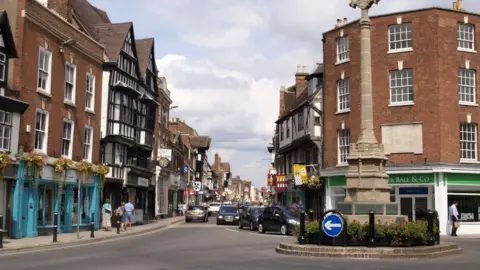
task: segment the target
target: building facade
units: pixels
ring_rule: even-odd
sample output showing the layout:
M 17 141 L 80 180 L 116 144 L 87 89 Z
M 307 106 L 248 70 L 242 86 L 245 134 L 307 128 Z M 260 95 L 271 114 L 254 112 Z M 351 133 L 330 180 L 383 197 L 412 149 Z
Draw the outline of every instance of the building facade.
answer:
M 480 164 L 478 156 L 478 123 L 480 115 L 478 108 L 479 98 L 476 92 L 478 86 L 477 71 L 480 66 L 480 57 L 477 51 L 480 45 L 479 33 L 480 15 L 464 11 L 436 8 L 429 8 L 372 17 L 372 46 L 373 102 L 374 127 L 377 140 L 383 144 L 388 158 L 387 171 L 390 177 L 391 201 L 399 204 L 399 215 L 404 215 L 415 221 L 417 209 L 435 209 L 439 213 L 441 234 L 449 232 L 448 207 L 454 200 L 459 202 L 458 208 L 464 234 L 478 232 L 480 217 Z M 340 20 L 334 29 L 324 33 L 325 145 L 325 169 L 321 173 L 327 185 L 326 209 L 330 209 L 345 198 L 345 178 L 350 142 L 355 142 L 360 134 L 360 34 L 357 21 L 350 23 Z

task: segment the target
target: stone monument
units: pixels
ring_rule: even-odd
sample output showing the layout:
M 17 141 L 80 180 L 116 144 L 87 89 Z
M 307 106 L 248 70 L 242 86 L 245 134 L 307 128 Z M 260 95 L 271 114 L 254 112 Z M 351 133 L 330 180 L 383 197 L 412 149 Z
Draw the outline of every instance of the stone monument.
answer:
M 373 4 L 377 4 L 381 0 L 352 0 L 350 4 L 352 8 L 361 8 L 360 26 L 361 30 L 361 133 L 356 143 L 350 144 L 350 153 L 347 159 L 349 166 L 346 178 L 346 196 L 344 202 L 338 204 L 337 209 L 346 215 L 350 220 L 354 219 L 362 223 L 368 221 L 368 214 L 370 210 L 374 210 L 377 216 L 375 220 L 381 220 L 388 223 L 395 222 L 399 218 L 403 220 L 405 217 L 398 217 L 398 204 L 390 203 L 390 188 L 388 184 L 388 176 L 385 169 L 385 164 L 388 159 L 384 153 L 384 149 L 383 144 L 378 143 L 374 134 L 373 121 L 372 83 L 371 50 L 371 21 L 368 15 L 369 10 Z

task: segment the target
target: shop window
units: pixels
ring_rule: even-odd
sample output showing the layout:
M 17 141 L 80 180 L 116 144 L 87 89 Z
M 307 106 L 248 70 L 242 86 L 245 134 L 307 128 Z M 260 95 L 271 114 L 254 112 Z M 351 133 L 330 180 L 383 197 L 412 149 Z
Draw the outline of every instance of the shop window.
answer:
M 85 187 L 84 187 L 80 189 L 80 205 L 78 202 L 78 188 L 74 188 L 73 191 L 74 198 L 73 213 L 72 220 L 73 218 L 73 224 L 76 226 L 80 217 L 80 224 L 83 225 L 89 224 L 90 195 L 90 192 L 91 188 Z M 80 214 L 79 218 L 78 216 L 78 211 Z
M 340 203 L 344 202 L 346 194 L 345 189 L 342 187 L 334 187 L 336 188 L 331 188 L 332 207 L 332 209 L 337 209 L 337 204 Z
M 450 207 L 454 201 L 458 202 L 457 210 L 458 210 L 460 220 L 463 222 L 480 222 L 480 191 L 456 191 L 448 194 L 448 206 Z
M 45 226 L 49 226 L 53 225 L 54 207 L 54 201 L 55 197 L 54 186 L 53 184 L 47 185 L 43 184 L 38 187 L 39 194 L 38 207 L 38 218 L 37 225 L 40 227 Z
M 395 188 L 392 188 L 390 192 L 390 201 L 391 203 L 395 203 L 396 201 L 396 195 Z

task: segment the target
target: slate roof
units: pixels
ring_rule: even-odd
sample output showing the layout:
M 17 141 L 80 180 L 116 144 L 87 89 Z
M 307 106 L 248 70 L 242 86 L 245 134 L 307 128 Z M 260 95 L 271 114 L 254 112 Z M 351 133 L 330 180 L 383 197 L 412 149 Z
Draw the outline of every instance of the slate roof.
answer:
M 72 0 L 71 3 L 72 3 L 73 13 L 76 18 L 77 18 L 88 33 L 88 34 L 93 35 L 94 29 L 94 25 L 98 24 L 111 23 L 111 22 L 106 12 L 93 6 L 86 0 Z
M 211 139 L 209 136 L 192 136 L 190 139 L 190 141 L 192 148 L 208 148 L 210 147 Z
M 116 62 L 118 58 L 128 32 L 131 28 L 133 26 L 132 22 L 127 22 L 125 23 L 112 23 L 98 24 L 93 26 L 94 36 L 101 44 L 105 45 L 105 52 L 110 61 Z
M 154 43 L 154 39 L 152 38 L 146 38 L 148 39 L 135 40 L 139 65 L 140 71 L 142 75 L 142 76 L 147 73 L 146 72 L 148 65 L 149 57 L 153 47 Z

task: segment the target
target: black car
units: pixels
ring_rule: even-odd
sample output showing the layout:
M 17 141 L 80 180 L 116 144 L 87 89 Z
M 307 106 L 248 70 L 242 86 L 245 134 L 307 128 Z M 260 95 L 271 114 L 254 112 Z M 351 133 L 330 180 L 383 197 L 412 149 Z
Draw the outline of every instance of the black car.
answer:
M 256 230 L 258 227 L 258 221 L 259 217 L 263 212 L 265 208 L 264 207 L 254 206 L 245 206 L 240 213 L 239 223 L 238 225 L 239 229 L 243 229 L 243 227 L 247 227 L 251 230 Z
M 239 218 L 238 206 L 230 205 L 227 206 L 225 205 L 220 207 L 219 212 L 217 215 L 217 220 L 216 224 L 218 225 L 223 224 L 238 224 Z
M 259 216 L 258 225 L 258 230 L 260 233 L 264 233 L 267 231 L 271 231 L 280 232 L 283 236 L 291 233 L 294 225 L 299 225 L 300 213 L 301 212 L 283 207 L 276 206 L 274 207 L 266 207 L 263 213 Z

